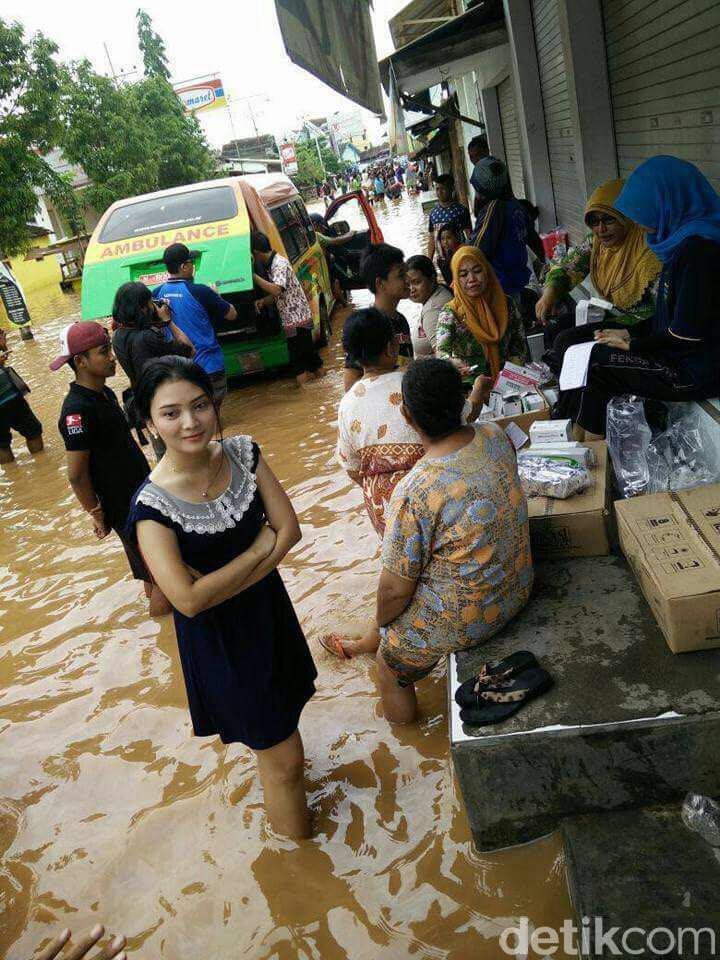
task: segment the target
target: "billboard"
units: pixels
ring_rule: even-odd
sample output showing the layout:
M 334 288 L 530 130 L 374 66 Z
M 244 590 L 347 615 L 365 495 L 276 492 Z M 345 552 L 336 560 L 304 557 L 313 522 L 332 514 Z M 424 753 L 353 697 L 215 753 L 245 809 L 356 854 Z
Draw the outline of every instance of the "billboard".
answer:
M 184 105 L 186 112 L 193 113 L 215 109 L 219 107 L 227 107 L 227 102 L 222 81 L 218 76 L 210 79 L 183 85 L 175 88 L 176 93 Z
M 295 148 L 294 144 L 290 143 L 284 143 L 280 145 L 280 156 L 282 164 L 283 172 L 288 175 L 292 175 L 298 173 L 298 166 Z

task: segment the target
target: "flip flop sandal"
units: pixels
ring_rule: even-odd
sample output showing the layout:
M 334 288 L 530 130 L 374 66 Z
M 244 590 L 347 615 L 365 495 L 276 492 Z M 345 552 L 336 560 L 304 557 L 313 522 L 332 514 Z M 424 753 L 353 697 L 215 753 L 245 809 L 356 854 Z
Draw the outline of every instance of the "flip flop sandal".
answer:
M 345 660 L 349 660 L 353 658 L 345 650 L 342 644 L 343 637 L 338 634 L 328 634 L 320 637 L 319 642 L 320 646 L 334 657 Z
M 455 701 L 462 707 L 477 707 L 479 694 L 484 690 L 497 687 L 505 684 L 519 673 L 530 668 L 539 666 L 534 654 L 528 651 L 517 651 L 495 664 L 485 663 L 477 675 L 461 684 L 455 693 Z
M 500 723 L 510 718 L 529 702 L 549 690 L 553 685 L 553 679 L 546 671 L 538 667 L 532 667 L 516 676 L 504 690 L 486 690 L 479 693 L 477 707 L 461 709 L 461 721 L 471 727 L 476 727 Z

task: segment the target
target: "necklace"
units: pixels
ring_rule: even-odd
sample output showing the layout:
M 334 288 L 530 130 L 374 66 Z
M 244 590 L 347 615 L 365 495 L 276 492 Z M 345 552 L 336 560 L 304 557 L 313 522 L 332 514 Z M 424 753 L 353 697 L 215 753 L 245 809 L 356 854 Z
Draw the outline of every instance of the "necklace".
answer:
M 208 498 L 209 491 L 217 479 L 224 465 L 225 452 L 221 447 L 221 454 L 218 468 L 212 478 L 204 489 L 199 492 L 204 500 Z M 171 472 L 178 474 L 183 472 L 178 470 L 174 463 L 169 458 L 169 465 Z M 211 456 L 207 465 L 209 470 Z

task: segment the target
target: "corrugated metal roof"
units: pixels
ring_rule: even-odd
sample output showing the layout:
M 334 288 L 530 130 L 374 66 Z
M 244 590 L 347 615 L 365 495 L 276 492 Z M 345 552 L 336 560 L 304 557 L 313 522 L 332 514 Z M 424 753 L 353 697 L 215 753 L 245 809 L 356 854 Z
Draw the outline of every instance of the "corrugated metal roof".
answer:
M 454 13 L 452 0 L 412 0 L 402 10 L 389 20 L 389 28 L 396 50 L 421 37 L 443 24 L 438 18 L 453 17 Z

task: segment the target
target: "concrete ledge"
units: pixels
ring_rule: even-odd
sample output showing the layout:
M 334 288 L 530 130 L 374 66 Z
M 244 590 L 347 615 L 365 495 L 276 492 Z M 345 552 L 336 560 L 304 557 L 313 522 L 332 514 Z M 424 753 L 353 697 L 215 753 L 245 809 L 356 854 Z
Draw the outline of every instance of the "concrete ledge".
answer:
M 670 802 L 692 789 L 712 795 L 720 794 L 720 770 L 714 745 L 720 732 L 720 651 L 711 651 L 675 656 L 669 650 L 626 563 L 618 557 L 543 562 L 536 565 L 536 586 L 530 604 L 503 633 L 482 647 L 450 658 L 448 674 L 452 755 L 476 844 L 483 851 L 532 840 L 557 828 L 566 816 Z M 554 678 L 556 687 L 498 727 L 472 729 L 462 725 L 453 695 L 458 683 L 474 675 L 485 660 L 495 661 L 518 649 L 531 649 Z
M 635 933 L 627 940 L 628 953 L 643 958 L 664 956 L 706 958 L 716 957 L 720 948 L 720 901 L 717 892 L 720 881 L 720 868 L 716 851 L 682 824 L 678 806 L 580 817 L 566 821 L 562 828 L 569 890 L 579 928 L 583 917 L 589 917 L 587 948 L 580 955 L 590 957 L 618 956 L 595 941 L 595 918 L 603 918 L 604 931 L 617 926 L 620 933 L 639 927 L 646 934 Z M 664 928 L 677 938 L 679 929 L 685 930 L 679 950 L 668 952 L 669 934 L 658 934 L 647 949 L 647 934 L 658 928 Z M 700 931 L 696 947 L 691 930 Z

